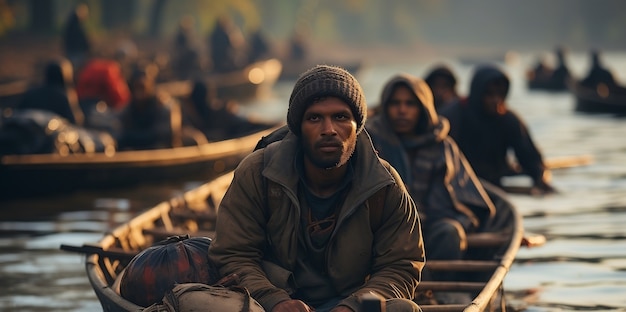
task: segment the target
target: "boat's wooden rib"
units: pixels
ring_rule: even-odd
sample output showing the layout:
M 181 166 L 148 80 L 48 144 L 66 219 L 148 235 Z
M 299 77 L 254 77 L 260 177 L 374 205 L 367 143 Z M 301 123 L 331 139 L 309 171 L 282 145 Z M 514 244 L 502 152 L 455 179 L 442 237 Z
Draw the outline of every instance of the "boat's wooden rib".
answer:
M 113 230 L 101 239 L 95 248 L 90 248 L 81 251 L 88 254 L 86 258 L 86 271 L 90 282 L 105 311 L 138 311 L 140 307 L 124 299 L 116 290 L 116 283 L 129 261 L 128 257 L 119 257 L 115 255 L 135 254 L 168 236 L 186 234 L 193 236 L 212 236 L 217 208 L 232 179 L 233 171 L 222 176 L 191 191 L 187 192 L 182 196 L 159 204 Z M 473 300 L 464 304 L 451 304 L 419 303 L 424 312 L 479 311 L 501 310 L 504 306 L 503 297 L 503 281 L 513 261 L 522 240 L 522 232 L 521 217 L 515 212 L 506 235 L 490 233 L 474 235 L 470 235 L 469 244 L 470 248 L 481 248 L 486 252 L 497 249 L 493 246 L 503 246 L 504 253 L 492 259 L 486 260 L 428 261 L 425 269 L 437 271 L 479 272 L 490 276 L 485 282 L 464 280 L 443 282 L 439 281 L 422 281 L 418 287 L 418 292 L 426 294 L 440 292 L 465 292 L 473 295 Z M 81 252 L 79 247 L 74 251 Z M 509 238 L 503 241 L 502 237 Z

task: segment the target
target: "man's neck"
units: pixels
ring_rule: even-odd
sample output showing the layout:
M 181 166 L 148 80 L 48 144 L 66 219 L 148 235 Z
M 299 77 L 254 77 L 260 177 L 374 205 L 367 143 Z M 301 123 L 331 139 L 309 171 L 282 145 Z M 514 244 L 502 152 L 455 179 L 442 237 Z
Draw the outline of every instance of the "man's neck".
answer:
M 347 172 L 348 164 L 339 167 L 328 169 L 319 168 L 313 164 L 305 157 L 304 162 L 304 170 L 306 183 L 308 184 L 314 194 L 320 197 L 328 197 L 336 192 L 341 184 Z

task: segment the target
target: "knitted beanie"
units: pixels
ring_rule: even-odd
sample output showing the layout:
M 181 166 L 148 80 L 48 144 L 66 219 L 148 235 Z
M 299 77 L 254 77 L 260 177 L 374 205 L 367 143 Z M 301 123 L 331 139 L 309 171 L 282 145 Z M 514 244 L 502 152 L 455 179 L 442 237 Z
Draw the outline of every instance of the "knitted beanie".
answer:
M 289 100 L 289 106 L 287 116 L 287 124 L 292 133 L 298 136 L 301 136 L 301 122 L 305 111 L 314 99 L 322 97 L 332 96 L 340 98 L 348 104 L 351 109 L 357 124 L 357 135 L 361 132 L 365 124 L 367 113 L 367 107 L 364 94 L 359 83 L 349 72 L 342 68 L 334 66 L 322 65 L 318 65 L 303 73 L 299 78 L 295 84 Z

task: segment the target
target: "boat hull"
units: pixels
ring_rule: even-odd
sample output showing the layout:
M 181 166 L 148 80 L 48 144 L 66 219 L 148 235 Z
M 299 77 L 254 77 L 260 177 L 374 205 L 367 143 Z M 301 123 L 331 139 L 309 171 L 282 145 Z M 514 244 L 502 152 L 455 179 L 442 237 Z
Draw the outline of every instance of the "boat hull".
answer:
M 197 188 L 169 201 L 163 202 L 139 215 L 105 235 L 95 248 L 85 249 L 87 276 L 105 311 L 136 311 L 142 308 L 123 298 L 119 293 L 118 287 L 124 269 L 134 254 L 169 236 L 183 235 L 212 237 L 219 204 L 233 177 L 233 172 L 231 171 Z M 418 292 L 424 294 L 440 291 L 465 291 L 470 290 L 473 295 L 473 301 L 465 304 L 440 304 L 419 302 L 423 311 L 498 311 L 504 306 L 501 296 L 504 278 L 513 262 L 522 240 L 523 231 L 521 217 L 513 210 L 506 236 L 499 233 L 484 233 L 468 236 L 469 248 L 485 248 L 492 251 L 496 247 L 504 252 L 497 257 L 483 261 L 472 260 L 448 261 L 427 261 L 426 268 L 436 270 L 482 271 L 484 276 L 489 276 L 486 281 L 477 283 L 463 282 L 422 281 L 418 287 Z M 114 252 L 127 254 L 128 256 L 107 255 Z
M 117 152 L 111 155 L 105 153 L 58 155 L 60 154 L 8 155 L 0 158 L 0 198 L 7 199 L 29 196 L 63 195 L 78 190 L 120 188 L 139 184 L 177 181 L 194 179 L 209 180 L 235 167 L 242 159 L 252 151 L 260 138 L 278 127 L 269 127 L 267 129 L 238 138 L 194 146 L 165 149 Z

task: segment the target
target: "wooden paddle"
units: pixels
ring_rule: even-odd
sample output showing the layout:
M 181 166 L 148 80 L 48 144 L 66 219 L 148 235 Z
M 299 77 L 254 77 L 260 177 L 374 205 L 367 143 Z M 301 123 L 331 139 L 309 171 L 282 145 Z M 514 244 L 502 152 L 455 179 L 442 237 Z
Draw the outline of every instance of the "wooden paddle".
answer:
M 545 159 L 544 162 L 547 168 L 551 170 L 568 168 L 575 167 L 584 166 L 593 163 L 593 157 L 590 155 L 579 155 L 577 156 L 567 156 L 553 157 Z
M 98 246 L 91 245 L 73 246 L 62 244 L 60 247 L 60 249 L 65 251 L 81 253 L 87 255 L 97 254 L 105 257 L 119 259 L 132 259 L 137 253 L 127 251 L 120 249 L 109 249 L 105 250 Z

